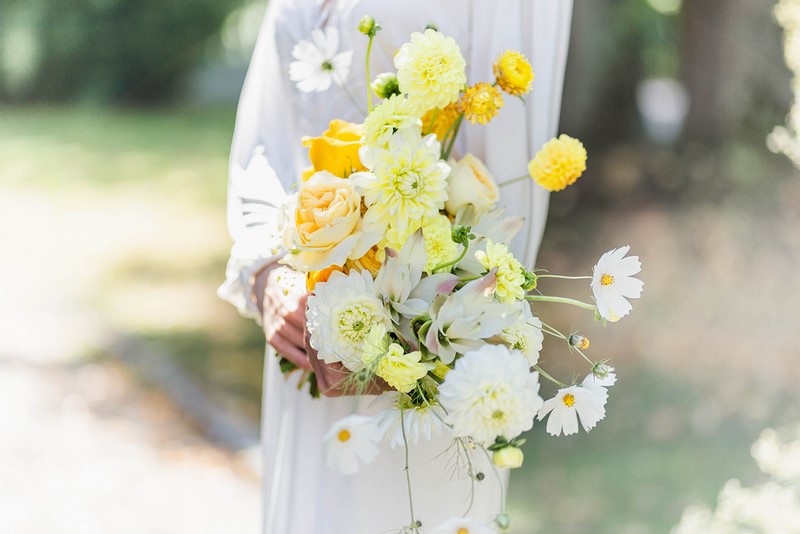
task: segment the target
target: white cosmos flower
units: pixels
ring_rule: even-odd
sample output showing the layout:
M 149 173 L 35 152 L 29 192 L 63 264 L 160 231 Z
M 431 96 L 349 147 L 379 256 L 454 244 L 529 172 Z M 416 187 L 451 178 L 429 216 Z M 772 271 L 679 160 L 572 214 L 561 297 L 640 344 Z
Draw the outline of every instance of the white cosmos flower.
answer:
M 539 394 L 538 372 L 530 373 L 528 361 L 517 351 L 512 351 L 503 345 L 485 345 L 478 350 L 469 352 L 457 361 L 454 369 L 447 373 L 445 380 L 440 387 L 440 402 L 447 412 L 446 422 L 452 425 L 454 435 L 458 437 L 470 437 L 480 443 L 493 443 L 498 435 L 510 440 L 532 427 L 536 415 L 543 402 Z
M 592 390 L 603 399 L 603 406 L 607 400 L 608 396 L 607 388 L 613 386 L 617 380 L 615 369 L 604 364 L 598 364 L 600 365 L 594 369 L 597 369 L 597 374 L 593 373 L 588 374 L 580 385 L 583 387 Z
M 351 66 L 353 51 L 345 51 L 337 54 L 339 43 L 339 36 L 337 28 L 329 27 L 324 30 L 315 28 L 311 35 L 311 41 L 302 40 L 292 49 L 292 54 L 295 59 L 289 66 L 289 78 L 296 83 L 299 90 L 306 93 L 326 91 L 334 83 L 338 85 L 343 85 Z
M 429 440 L 443 431 L 445 414 L 441 406 L 434 404 L 426 406 L 414 406 L 402 407 L 402 420 L 404 424 L 406 438 L 410 444 L 418 444 L 420 437 Z M 375 418 L 385 437 L 390 443 L 392 448 L 404 445 L 403 436 L 403 430 L 401 426 L 401 407 L 397 401 L 394 406 L 375 415 Z
M 378 443 L 382 436 L 381 430 L 375 422 L 373 418 L 360 415 L 350 415 L 336 422 L 324 437 L 327 466 L 344 474 L 351 474 L 358 471 L 360 463 L 370 464 L 378 454 Z
M 594 389 L 576 385 L 565 388 L 559 389 L 555 397 L 545 401 L 538 413 L 538 419 L 541 420 L 550 413 L 546 429 L 551 435 L 558 436 L 563 432 L 565 436 L 577 433 L 579 428 L 578 419 L 586 432 L 595 427 L 597 423 L 605 417 L 605 398 Z
M 520 308 L 521 312 L 517 321 L 509 327 L 503 330 L 499 337 L 509 348 L 520 351 L 526 358 L 531 366 L 537 365 L 539 358 L 539 354 L 543 346 L 543 340 L 542 323 L 540 319 L 533 315 L 529 302 L 521 301 L 515 304 Z
M 308 297 L 307 326 L 311 335 L 310 342 L 311 346 L 318 351 L 318 357 L 328 363 L 340 362 L 351 371 L 357 371 L 365 365 L 362 359 L 363 345 L 368 333 L 378 324 L 383 324 L 387 329 L 392 327 L 382 300 L 375 295 L 372 278 L 368 271 L 352 271 L 348 276 L 338 271 L 332 273 L 328 281 L 319 283 L 315 286 L 314 293 Z
M 496 534 L 496 531 L 488 526 L 468 517 L 459 517 L 450 519 L 430 532 L 430 534 Z
M 638 256 L 625 257 L 629 250 L 629 245 L 606 252 L 594 267 L 591 286 L 597 305 L 598 312 L 603 319 L 613 322 L 617 321 L 631 312 L 632 306 L 626 299 L 631 298 L 640 298 L 643 287 L 643 281 L 632 277 L 641 271 L 641 265 Z

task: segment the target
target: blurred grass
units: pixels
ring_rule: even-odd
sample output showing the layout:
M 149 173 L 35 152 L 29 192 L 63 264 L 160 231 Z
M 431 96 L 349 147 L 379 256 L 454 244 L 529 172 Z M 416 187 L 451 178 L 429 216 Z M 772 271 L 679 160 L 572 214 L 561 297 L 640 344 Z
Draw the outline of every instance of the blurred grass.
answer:
M 555 198 L 539 264 L 566 275 L 586 273 L 602 251 L 629 242 L 644 264 L 645 294 L 629 319 L 606 329 L 590 323 L 582 329 L 592 337 L 592 357 L 612 356 L 620 378 L 612 392 L 606 419 L 591 433 L 553 439 L 537 424 L 525 448 L 527 459 L 524 469 L 513 476 L 510 507 L 515 514 L 516 532 L 611 533 L 667 532 L 688 503 L 712 503 L 723 482 L 732 477 L 748 479 L 756 473 L 748 448 L 763 427 L 800 418 L 791 327 L 800 290 L 795 274 L 800 252 L 797 181 L 780 177 L 757 196 L 700 202 L 690 206 L 632 202 L 601 208 L 582 205 L 576 214 L 570 194 Z M 26 228 L 47 262 L 57 258 L 58 288 L 73 295 L 68 314 L 86 313 L 103 325 L 106 335 L 132 337 L 155 346 L 187 372 L 217 400 L 256 422 L 259 414 L 263 341 L 259 328 L 215 297 L 230 245 L 225 230 L 225 197 L 228 153 L 234 110 L 111 111 L 46 109 L 0 109 L 0 172 L 7 223 Z M 585 369 L 549 346 L 543 356 L 565 378 Z M 592 321 L 559 308 L 546 310 L 548 322 L 565 329 Z M 554 292 L 586 291 L 586 287 L 553 287 Z

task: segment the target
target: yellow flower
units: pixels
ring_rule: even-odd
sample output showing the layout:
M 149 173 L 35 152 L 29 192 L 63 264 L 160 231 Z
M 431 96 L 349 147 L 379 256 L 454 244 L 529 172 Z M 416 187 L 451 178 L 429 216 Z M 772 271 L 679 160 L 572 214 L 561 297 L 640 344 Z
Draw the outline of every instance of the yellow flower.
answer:
M 373 277 L 376 276 L 381 267 L 383 262 L 381 256 L 386 257 L 380 253 L 384 250 L 376 245 L 371 248 L 365 255 L 360 258 L 352 260 L 348 260 L 345 265 L 346 268 L 360 271 L 367 270 Z
M 424 377 L 427 373 L 427 369 L 425 365 L 420 363 L 421 357 L 421 352 L 417 351 L 406 354 L 402 347 L 396 343 L 392 343 L 385 354 L 379 361 L 377 366 L 376 375 L 385 380 L 388 384 L 399 392 L 406 393 L 412 390 L 415 386 L 418 380 Z
M 401 129 L 414 126 L 420 124 L 419 115 L 409 101 L 403 95 L 393 95 L 374 108 L 364 120 L 365 144 L 370 147 L 385 147 L 394 132 Z
M 503 105 L 503 100 L 500 90 L 496 87 L 484 82 L 480 82 L 467 89 L 461 101 L 461 108 L 464 113 L 466 118 L 472 123 L 487 124 L 498 112 Z
M 517 51 L 508 50 L 497 58 L 493 66 L 494 73 L 496 77 L 497 83 L 504 91 L 511 95 L 520 96 L 529 92 L 535 77 L 531 65 L 523 55 Z
M 338 271 L 348 275 L 349 270 L 345 267 L 340 267 L 334 265 L 318 271 L 314 271 L 307 273 L 306 282 L 306 286 L 309 293 L 313 291 L 317 283 L 324 282 L 328 280 L 332 273 Z
M 445 379 L 446 375 L 452 369 L 447 365 L 442 362 L 443 361 L 436 359 L 436 366 L 432 372 L 435 375 L 441 379 Z
M 475 253 L 475 257 L 487 271 L 496 268 L 496 275 L 497 281 L 495 293 L 499 301 L 506 303 L 511 303 L 524 297 L 524 291 L 522 287 L 525 281 L 523 269 L 519 261 L 509 251 L 507 246 L 502 243 L 494 243 L 487 238 L 485 252 L 480 250 Z
M 477 212 L 484 212 L 492 210 L 500 198 L 500 191 L 492 175 L 483 163 L 474 155 L 467 153 L 462 159 L 452 166 L 452 170 L 448 180 L 448 199 L 444 205 L 447 212 L 455 216 L 462 207 L 472 204 Z
M 457 100 L 466 83 L 466 63 L 455 40 L 433 29 L 428 29 L 423 33 L 416 32 L 411 35 L 411 41 L 403 45 L 395 56 L 394 61 L 401 92 L 407 94 L 411 103 L 422 113 L 435 108 L 442 108 Z
M 413 233 L 422 228 L 427 258 L 424 268 L 429 275 L 434 267 L 452 260 L 458 256 L 458 246 L 452 239 L 452 227 L 449 218 L 444 215 L 438 215 L 431 217 L 426 217 L 419 223 L 412 224 L 399 228 L 390 226 L 386 234 L 386 246 L 399 251 Z
M 587 153 L 582 143 L 578 140 L 563 134 L 556 138 L 549 140 L 529 163 L 528 168 L 529 174 L 536 183 L 546 189 L 553 192 L 562 190 L 576 181 L 586 169 Z
M 303 146 L 309 147 L 309 157 L 312 163 L 313 170 L 304 171 L 304 181 L 316 172 L 327 171 L 340 178 L 345 178 L 354 172 L 366 170 L 359 158 L 359 150 L 362 145 L 361 140 L 364 134 L 361 124 L 355 124 L 336 119 L 330 122 L 328 130 L 318 137 L 303 137 Z
M 454 102 L 441 109 L 436 108 L 428 111 L 422 118 L 423 128 L 423 132 L 435 134 L 437 138 L 440 142 L 444 140 L 445 135 L 458 118 L 460 114 L 460 106 L 458 102 Z

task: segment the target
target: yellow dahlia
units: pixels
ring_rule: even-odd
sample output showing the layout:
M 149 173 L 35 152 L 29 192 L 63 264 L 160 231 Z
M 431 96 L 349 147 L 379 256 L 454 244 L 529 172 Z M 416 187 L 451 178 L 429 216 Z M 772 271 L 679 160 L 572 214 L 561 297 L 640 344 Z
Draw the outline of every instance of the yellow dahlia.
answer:
M 497 114 L 499 109 L 503 106 L 503 99 L 500 90 L 496 87 L 484 82 L 480 82 L 467 89 L 461 101 L 461 108 L 464 113 L 466 118 L 472 123 L 486 124 Z
M 436 108 L 442 108 L 457 100 L 466 83 L 466 63 L 455 40 L 433 29 L 428 29 L 423 33 L 416 32 L 411 35 L 411 41 L 403 45 L 393 59 L 401 92 L 407 94 L 409 99 L 421 113 Z
M 459 251 L 458 246 L 452 239 L 452 225 L 447 215 L 437 215 L 430 217 L 426 217 L 420 222 L 400 227 L 390 226 L 386 233 L 385 246 L 398 251 L 417 230 L 421 228 L 425 246 L 426 260 L 424 270 L 430 274 L 434 267 L 453 260 L 458 256 Z
M 427 367 L 421 361 L 421 352 L 417 351 L 406 353 L 400 345 L 396 343 L 391 343 L 386 353 L 378 362 L 375 374 L 386 381 L 390 386 L 400 392 L 406 393 L 412 390 L 416 385 L 417 381 L 427 375 Z
M 494 243 L 487 238 L 485 252 L 480 250 L 475 252 L 475 257 L 484 268 L 488 271 L 495 269 L 497 282 L 495 292 L 498 300 L 505 303 L 511 303 L 524 297 L 524 291 L 522 287 L 525 281 L 522 265 L 514 256 L 503 243 Z
M 516 96 L 520 96 L 529 92 L 535 77 L 531 65 L 525 57 L 517 51 L 512 50 L 508 50 L 497 58 L 493 66 L 494 73 L 496 77 L 497 84 L 507 93 Z
M 533 180 L 542 187 L 552 192 L 559 191 L 574 183 L 586 169 L 587 153 L 582 143 L 578 140 L 563 134 L 558 137 L 548 141 L 529 163 L 528 171 Z
M 363 124 L 365 144 L 370 147 L 385 147 L 394 132 L 400 129 L 408 128 L 420 124 L 419 115 L 409 101 L 401 95 L 393 95 L 374 108 L 365 119 Z
M 423 128 L 423 132 L 435 134 L 437 138 L 440 142 L 444 140 L 445 135 L 458 118 L 460 114 L 460 103 L 454 102 L 441 109 L 438 108 L 430 110 L 422 117 Z

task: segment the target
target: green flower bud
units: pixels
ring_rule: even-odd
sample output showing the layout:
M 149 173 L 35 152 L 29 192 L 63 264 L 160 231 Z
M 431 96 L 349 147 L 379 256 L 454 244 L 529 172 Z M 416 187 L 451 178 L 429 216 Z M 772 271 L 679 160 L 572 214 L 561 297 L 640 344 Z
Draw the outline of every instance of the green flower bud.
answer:
M 569 345 L 576 347 L 582 350 L 587 350 L 590 346 L 590 341 L 588 337 L 577 334 L 571 334 L 568 339 Z
M 537 287 L 537 277 L 534 272 L 528 271 L 523 269 L 523 275 L 525 280 L 521 288 L 525 291 L 531 291 Z
M 376 22 L 373 16 L 368 15 L 364 15 L 364 16 L 359 23 L 358 29 L 362 34 L 374 37 L 376 31 Z
M 513 469 L 518 468 L 522 465 L 524 458 L 523 452 L 518 448 L 513 446 L 509 446 L 493 452 L 492 459 L 494 465 L 500 468 Z
M 372 90 L 379 98 L 386 99 L 390 98 L 391 96 L 400 94 L 399 85 L 396 74 L 391 72 L 387 72 L 378 75 L 371 85 Z
M 511 521 L 509 516 L 505 513 L 501 513 L 495 518 L 495 522 L 501 531 L 507 531 L 510 527 Z

